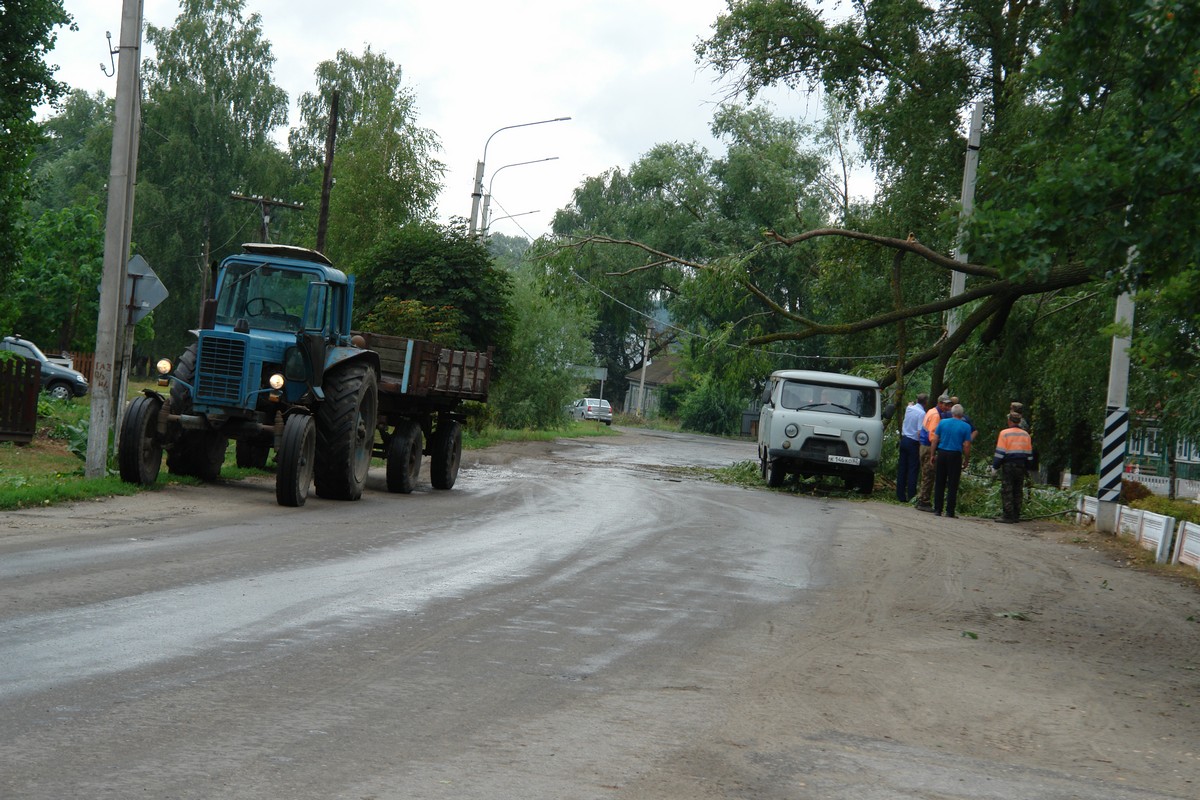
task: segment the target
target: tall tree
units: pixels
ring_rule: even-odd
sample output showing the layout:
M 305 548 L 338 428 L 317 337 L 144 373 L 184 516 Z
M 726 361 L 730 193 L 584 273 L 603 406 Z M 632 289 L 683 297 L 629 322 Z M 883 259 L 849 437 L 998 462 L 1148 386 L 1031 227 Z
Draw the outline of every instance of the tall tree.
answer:
M 184 0 L 173 28 L 147 27 L 146 39 L 155 49 L 155 57 L 144 65 L 147 101 L 144 108 L 134 238 L 171 293 L 156 315 L 157 339 L 178 350 L 186 346 L 186 330 L 194 324 L 209 262 L 234 250 L 240 242 L 258 240 L 259 210 L 230 200 L 231 191 L 275 197 L 286 193 L 290 177 L 285 159 L 268 137 L 287 121 L 287 95 L 271 80 L 274 58 L 269 42 L 263 37 L 260 14 L 244 14 L 245 0 Z
M 432 212 L 445 166 L 433 156 L 440 146 L 436 133 L 417 124 L 416 94 L 403 83 L 402 69 L 383 54 L 373 52 L 368 45 L 361 56 L 339 49 L 335 59 L 321 62 L 316 71 L 317 90 L 300 97 L 300 124 L 288 135 L 293 159 L 309 176 L 310 196 L 314 197 L 322 175 L 332 93 L 336 90 L 339 96 L 338 124 L 333 172 L 337 184 L 331 195 L 326 253 L 335 263 L 356 264 L 379 240 L 402 225 L 426 217 Z M 309 219 L 308 223 L 315 232 L 316 219 Z
M 70 24 L 72 19 L 64 10 L 61 0 L 29 0 L 16 3 L 8 2 L 0 5 L 0 83 L 4 88 L 0 93 L 0 283 L 4 282 L 13 266 L 20 261 L 24 232 L 24 206 L 29 184 L 28 166 L 41 134 L 34 120 L 34 110 L 42 104 L 55 102 L 67 88 L 53 77 L 56 67 L 47 63 L 46 58 L 56 42 L 56 28 Z M 7 316 L 0 303 L 0 323 Z
M 464 224 L 441 225 L 430 221 L 416 221 L 399 228 L 380 242 L 364 257 L 356 274 L 356 315 L 370 314 L 386 298 L 418 301 L 427 306 L 456 309 L 465 345 L 480 350 L 495 345 L 500 361 L 511 331 L 508 300 L 511 287 L 511 275 L 495 266 L 482 240 L 469 235 Z

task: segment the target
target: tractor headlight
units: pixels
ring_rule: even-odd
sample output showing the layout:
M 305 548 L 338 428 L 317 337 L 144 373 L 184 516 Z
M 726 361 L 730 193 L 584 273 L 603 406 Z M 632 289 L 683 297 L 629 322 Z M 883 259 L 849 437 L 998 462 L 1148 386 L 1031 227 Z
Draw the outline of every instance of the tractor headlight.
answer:
M 160 375 L 166 375 L 172 371 L 172 364 L 170 360 L 165 357 L 157 362 L 156 369 Z
M 275 373 L 269 376 L 268 382 L 271 388 L 275 390 L 281 390 L 286 382 L 282 373 Z

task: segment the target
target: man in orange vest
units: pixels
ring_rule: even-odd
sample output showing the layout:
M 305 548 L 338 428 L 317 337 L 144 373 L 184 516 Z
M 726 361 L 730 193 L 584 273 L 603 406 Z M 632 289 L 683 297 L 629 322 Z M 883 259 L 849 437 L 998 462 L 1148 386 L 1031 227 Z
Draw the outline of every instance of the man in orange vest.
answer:
M 999 469 L 1001 477 L 1001 495 L 1003 515 L 996 521 L 1006 523 L 1015 523 L 1019 521 L 1023 489 L 1026 473 L 1033 459 L 1033 450 L 1030 434 L 1021 425 L 1023 416 L 1011 411 L 1008 416 L 1009 426 L 999 433 L 992 465 L 993 470 Z

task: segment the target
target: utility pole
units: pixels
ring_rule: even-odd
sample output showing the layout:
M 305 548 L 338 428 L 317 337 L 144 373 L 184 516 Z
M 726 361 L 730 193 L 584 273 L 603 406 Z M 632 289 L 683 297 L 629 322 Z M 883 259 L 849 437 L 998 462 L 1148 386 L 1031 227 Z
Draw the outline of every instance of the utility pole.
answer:
M 233 199 L 254 203 L 259 206 L 262 220 L 261 235 L 260 241 L 264 243 L 269 242 L 269 225 L 271 217 L 271 209 L 278 207 L 303 210 L 303 203 L 296 203 L 254 195 L 243 195 L 232 191 L 229 196 Z
M 324 253 L 328 225 L 329 203 L 333 183 L 332 174 L 332 168 L 335 151 L 335 144 L 339 110 L 340 94 L 338 90 L 332 90 L 330 105 L 330 116 L 327 133 L 322 191 L 320 201 L 316 243 L 316 248 L 318 252 Z
M 140 98 L 138 83 L 143 4 L 142 0 L 123 0 L 121 28 L 118 49 L 117 81 L 101 286 L 88 441 L 84 474 L 90 478 L 102 477 L 107 469 L 110 433 L 117 415 L 113 409 L 123 401 L 119 391 L 114 395 L 114 382 L 122 321 L 121 308 L 126 278 L 126 264 L 130 247 L 130 232 L 138 147 L 137 128 Z
M 646 336 L 644 342 L 643 353 L 638 392 L 638 406 L 637 410 L 638 416 L 644 417 L 645 387 L 645 380 L 650 339 L 653 332 L 653 325 L 648 323 Z
M 965 249 L 965 226 L 973 210 L 979 154 L 981 140 L 982 102 L 976 101 L 973 105 L 964 170 L 961 197 L 961 207 L 956 247 L 954 257 L 956 261 L 966 263 L 969 257 Z M 954 270 L 951 275 L 951 297 L 958 296 L 965 291 L 966 273 Z M 959 326 L 959 307 L 947 310 L 947 335 L 952 336 Z
M 1115 321 L 1119 327 L 1128 328 L 1131 335 L 1115 335 L 1112 340 L 1105 423 L 1103 431 L 1098 500 L 1097 530 L 1106 533 L 1115 533 L 1117 528 L 1117 506 L 1121 491 L 1129 423 L 1129 411 L 1127 404 L 1129 365 L 1129 352 L 1134 316 L 1134 303 L 1130 293 L 1122 293 L 1117 300 Z M 1128 260 L 1133 261 L 1134 255 L 1132 249 Z

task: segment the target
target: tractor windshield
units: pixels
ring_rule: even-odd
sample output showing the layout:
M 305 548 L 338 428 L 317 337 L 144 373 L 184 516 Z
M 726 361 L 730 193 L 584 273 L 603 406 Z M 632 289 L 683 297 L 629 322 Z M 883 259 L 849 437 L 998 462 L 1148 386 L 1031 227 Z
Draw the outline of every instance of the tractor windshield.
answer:
M 309 284 L 318 278 L 317 274 L 263 264 L 236 263 L 228 266 L 225 272 L 217 308 L 216 322 L 233 326 L 243 318 L 253 328 L 292 332 L 300 328 Z

